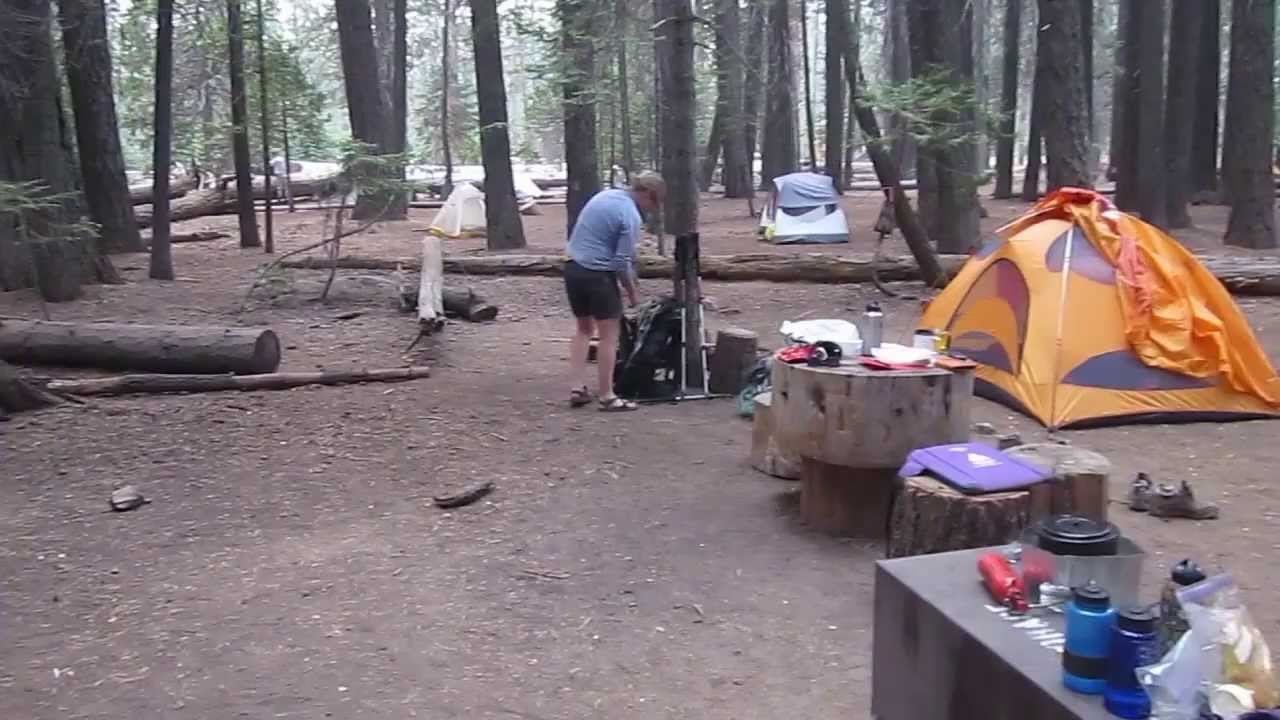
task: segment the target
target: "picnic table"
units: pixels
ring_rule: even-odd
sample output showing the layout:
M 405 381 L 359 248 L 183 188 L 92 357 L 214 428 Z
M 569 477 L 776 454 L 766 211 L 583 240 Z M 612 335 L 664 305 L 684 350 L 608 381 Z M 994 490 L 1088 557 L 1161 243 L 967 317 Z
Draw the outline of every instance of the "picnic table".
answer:
M 1099 696 L 1078 695 L 1062 685 L 1061 654 L 1065 616 L 1045 608 L 1020 617 L 992 603 L 977 572 L 977 557 L 999 548 L 984 548 L 878 561 L 875 575 L 872 715 L 879 720 L 1098 720 L 1109 717 Z

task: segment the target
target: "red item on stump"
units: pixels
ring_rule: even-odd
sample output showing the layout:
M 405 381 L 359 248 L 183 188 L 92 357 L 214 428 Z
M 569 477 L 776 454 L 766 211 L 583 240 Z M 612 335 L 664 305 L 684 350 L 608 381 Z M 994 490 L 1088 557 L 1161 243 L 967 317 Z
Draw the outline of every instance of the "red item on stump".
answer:
M 980 556 L 977 563 L 979 572 L 989 593 L 996 602 L 1019 612 L 1025 612 L 1028 608 L 1025 592 L 1021 580 L 1008 559 L 1000 552 L 991 552 Z

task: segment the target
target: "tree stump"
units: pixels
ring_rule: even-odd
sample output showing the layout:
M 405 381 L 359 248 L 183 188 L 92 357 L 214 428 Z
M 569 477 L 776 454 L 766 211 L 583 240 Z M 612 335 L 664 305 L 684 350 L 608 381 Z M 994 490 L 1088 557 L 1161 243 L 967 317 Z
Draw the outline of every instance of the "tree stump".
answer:
M 777 444 L 784 452 L 801 457 L 801 516 L 813 526 L 840 535 L 883 539 L 887 528 L 896 473 L 913 449 L 968 440 L 973 372 L 936 369 L 877 371 L 853 364 L 830 368 L 774 363 L 773 372 L 772 414 Z
M 68 302 L 80 298 L 85 260 L 85 240 L 78 237 L 63 237 L 32 241 L 26 244 L 31 255 L 35 284 L 43 299 L 49 302 Z
M 746 376 L 757 362 L 758 346 L 758 337 L 756 333 L 738 328 L 724 328 L 717 332 L 714 349 L 709 360 L 709 388 L 711 393 L 718 394 L 736 395 L 742 390 Z
M 1036 522 L 1047 516 L 1061 514 L 1077 514 L 1105 522 L 1108 516 L 1110 463 L 1104 456 L 1086 449 L 1053 443 L 1035 443 L 1014 447 L 1004 451 L 1010 456 L 1036 465 L 1051 473 L 1049 479 L 1030 488 L 1031 500 L 1031 522 Z
M 8 414 L 50 406 L 61 402 L 58 397 L 23 379 L 10 364 L 0 361 L 0 418 Z
M 917 476 L 903 479 L 901 488 L 895 497 L 888 535 L 886 554 L 891 558 L 1001 545 L 1016 539 L 1031 521 L 1031 494 L 1027 491 L 966 495 L 932 477 Z
M 752 432 L 751 463 L 754 468 L 768 475 L 789 480 L 800 479 L 800 457 L 786 454 L 776 441 L 771 392 L 764 392 L 755 396 Z

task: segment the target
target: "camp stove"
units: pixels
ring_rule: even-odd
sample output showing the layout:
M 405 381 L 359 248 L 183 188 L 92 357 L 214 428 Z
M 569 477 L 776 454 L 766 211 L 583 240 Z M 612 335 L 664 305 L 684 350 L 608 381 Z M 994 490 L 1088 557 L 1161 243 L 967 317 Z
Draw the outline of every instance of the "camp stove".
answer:
M 1070 595 L 1072 588 L 1083 586 L 1092 581 L 1106 589 L 1117 606 L 1140 604 L 1140 580 L 1145 551 L 1133 541 L 1122 536 L 1114 524 L 1076 515 L 1055 515 L 1027 530 L 1020 539 L 1023 580 L 1033 598 L 1038 595 L 1029 586 L 1038 585 L 1040 598 L 1062 598 Z

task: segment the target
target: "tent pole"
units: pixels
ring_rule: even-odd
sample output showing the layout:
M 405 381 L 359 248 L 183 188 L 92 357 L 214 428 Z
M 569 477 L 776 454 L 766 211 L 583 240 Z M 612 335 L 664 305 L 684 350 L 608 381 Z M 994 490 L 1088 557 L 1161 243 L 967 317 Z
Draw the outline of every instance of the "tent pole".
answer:
M 1049 418 L 1049 431 L 1057 431 L 1056 415 L 1057 400 L 1057 391 L 1059 383 L 1060 365 L 1063 343 L 1063 334 L 1074 242 L 1076 234 L 1076 226 L 1073 222 L 1068 231 L 1063 263 L 1058 316 L 1056 324 L 1053 370 L 1051 377 L 1051 398 Z

